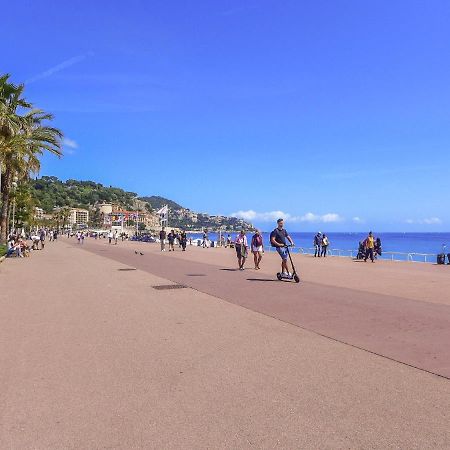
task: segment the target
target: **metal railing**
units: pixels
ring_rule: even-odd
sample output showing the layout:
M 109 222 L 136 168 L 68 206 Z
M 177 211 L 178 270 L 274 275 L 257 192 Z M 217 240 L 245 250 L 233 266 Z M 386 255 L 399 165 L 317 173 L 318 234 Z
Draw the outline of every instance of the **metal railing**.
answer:
M 388 252 L 383 252 L 381 256 L 378 256 L 378 259 L 385 260 L 397 261 L 420 262 L 428 263 L 430 262 L 434 262 L 437 254 L 409 252 L 410 253 L 402 252 L 386 251 Z M 358 252 L 357 250 L 333 249 L 327 249 L 327 256 L 334 257 L 339 257 L 356 258 Z M 293 247 L 290 252 L 298 253 L 304 255 L 314 255 L 315 251 L 315 247 Z M 276 251 L 276 249 L 272 247 L 265 247 L 265 251 Z

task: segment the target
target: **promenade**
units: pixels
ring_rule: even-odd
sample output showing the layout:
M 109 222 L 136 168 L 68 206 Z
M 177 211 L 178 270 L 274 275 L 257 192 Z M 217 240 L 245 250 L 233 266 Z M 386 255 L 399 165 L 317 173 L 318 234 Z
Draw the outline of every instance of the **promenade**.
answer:
M 121 242 L 116 246 L 88 238 L 83 246 L 63 237 L 26 259 L 9 259 L 0 265 L 0 449 L 264 449 L 283 448 L 340 449 L 359 448 L 450 449 L 450 268 L 423 264 L 380 262 L 373 264 L 337 258 L 317 259 L 305 256 L 295 258 L 304 281 L 299 285 L 274 281 L 279 262 L 277 254 L 266 254 L 260 271 L 253 270 L 250 257 L 247 271 L 237 271 L 234 250 L 188 247 L 188 252 L 161 253 L 157 244 Z M 176 285 L 176 289 L 159 289 Z

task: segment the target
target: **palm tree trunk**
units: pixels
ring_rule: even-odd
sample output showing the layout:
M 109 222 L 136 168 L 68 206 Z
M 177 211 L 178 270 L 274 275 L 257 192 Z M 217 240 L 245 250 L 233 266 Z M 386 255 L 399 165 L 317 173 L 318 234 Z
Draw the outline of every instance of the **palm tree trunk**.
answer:
M 8 218 L 9 214 L 10 202 L 11 171 L 7 166 L 1 181 L 2 184 L 1 189 L 2 199 L 2 203 L 0 213 L 0 243 L 6 244 L 8 235 Z

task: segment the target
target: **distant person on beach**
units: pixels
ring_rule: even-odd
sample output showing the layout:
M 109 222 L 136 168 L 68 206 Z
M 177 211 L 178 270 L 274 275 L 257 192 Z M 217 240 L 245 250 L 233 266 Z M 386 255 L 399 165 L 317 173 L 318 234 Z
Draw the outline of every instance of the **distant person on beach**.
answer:
M 160 241 L 161 251 L 165 251 L 165 246 L 166 232 L 164 227 L 163 227 L 160 232 L 159 235 Z
M 76 234 L 76 237 L 79 245 L 81 242 L 81 232 L 78 231 Z
M 232 240 L 230 235 L 229 233 L 226 239 L 225 246 L 226 247 L 230 246 L 231 247 Z
M 282 260 L 281 265 L 282 270 L 282 274 L 286 276 L 291 276 L 291 275 L 288 269 L 287 260 L 288 259 L 287 240 L 293 247 L 294 243 L 288 233 L 284 228 L 284 220 L 280 218 L 277 221 L 277 227 L 271 232 L 270 237 L 270 242 L 273 247 L 275 247 Z
M 235 245 L 236 253 L 238 261 L 239 270 L 244 270 L 244 267 L 248 252 L 248 242 L 244 230 L 241 230 L 241 231 L 237 236 L 235 240 Z
M 40 232 L 40 236 L 41 250 L 43 250 L 45 246 L 46 233 L 44 229 L 43 228 Z
M 116 246 L 118 242 L 118 231 L 116 230 L 114 234 L 114 240 Z
M 375 240 L 373 236 L 373 233 L 370 231 L 368 236 L 365 241 L 365 246 L 366 250 L 364 262 L 365 261 L 366 263 L 369 256 L 373 264 L 374 260 L 374 256 Z
M 365 248 L 364 241 L 360 241 L 359 243 L 357 256 L 356 258 L 357 260 L 361 260 L 365 258 L 365 254 L 366 250 Z
M 322 249 L 321 252 L 322 257 L 326 257 L 327 253 L 327 251 L 329 244 L 329 240 L 328 238 L 324 233 L 323 236 L 321 244 Z
M 314 237 L 314 238 L 313 242 L 315 251 L 314 256 L 315 257 L 320 257 L 321 255 L 322 234 L 320 231 L 319 231 Z
M 375 245 L 374 249 L 375 251 L 375 255 L 381 256 L 382 254 L 382 247 L 381 240 L 378 236 L 375 241 Z
M 179 239 L 182 250 L 182 251 L 186 251 L 187 239 L 186 233 L 183 229 L 180 234 Z
M 203 235 L 202 247 L 205 248 L 209 247 L 209 239 L 207 230 L 205 228 Z
M 169 245 L 169 252 L 174 250 L 175 233 L 173 229 L 172 229 L 168 235 L 167 237 Z
M 252 237 L 251 244 L 251 248 L 254 258 L 255 270 L 259 270 L 260 268 L 259 266 L 262 259 L 262 257 L 264 250 L 263 238 L 259 230 L 256 230 L 254 235 Z

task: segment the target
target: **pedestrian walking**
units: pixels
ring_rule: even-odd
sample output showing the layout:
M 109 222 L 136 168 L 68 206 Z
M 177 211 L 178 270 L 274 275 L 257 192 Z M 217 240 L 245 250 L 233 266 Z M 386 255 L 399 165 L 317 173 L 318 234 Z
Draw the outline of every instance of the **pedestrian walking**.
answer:
M 187 236 L 185 231 L 183 230 L 182 230 L 179 237 L 180 241 L 180 244 L 183 252 L 184 251 L 186 250 L 187 240 Z
M 254 235 L 252 236 L 251 245 L 251 250 L 253 254 L 254 258 L 255 270 L 259 270 L 260 268 L 260 263 L 262 259 L 262 256 L 264 252 L 264 248 L 263 239 L 261 234 L 259 230 L 256 230 Z
M 244 230 L 241 230 L 241 231 L 237 236 L 235 240 L 235 246 L 238 263 L 239 270 L 244 270 L 244 267 L 245 263 L 248 253 L 248 242 Z
M 175 233 L 173 229 L 172 229 L 167 236 L 168 241 L 169 245 L 169 252 L 172 251 L 174 251 Z
M 320 231 L 314 236 L 314 240 L 313 242 L 315 251 L 314 256 L 315 257 L 320 257 L 321 255 L 322 234 Z
M 113 232 L 111 229 L 110 232 L 108 234 L 108 241 L 110 245 L 112 242 L 113 236 L 114 238 Z
M 321 244 L 322 249 L 321 251 L 321 255 L 326 258 L 327 254 L 328 247 L 330 243 L 328 238 L 324 233 L 323 236 Z
M 164 227 L 163 226 L 159 234 L 160 242 L 161 251 L 166 251 L 165 248 L 165 246 L 166 232 Z
M 367 258 L 368 260 L 369 256 L 373 264 L 374 262 L 374 254 L 375 242 L 372 231 L 370 231 L 368 236 L 365 241 L 365 244 L 366 252 L 364 261 L 367 262 Z
M 46 233 L 44 229 L 43 228 L 40 232 L 40 236 L 41 250 L 43 250 L 45 246 Z

